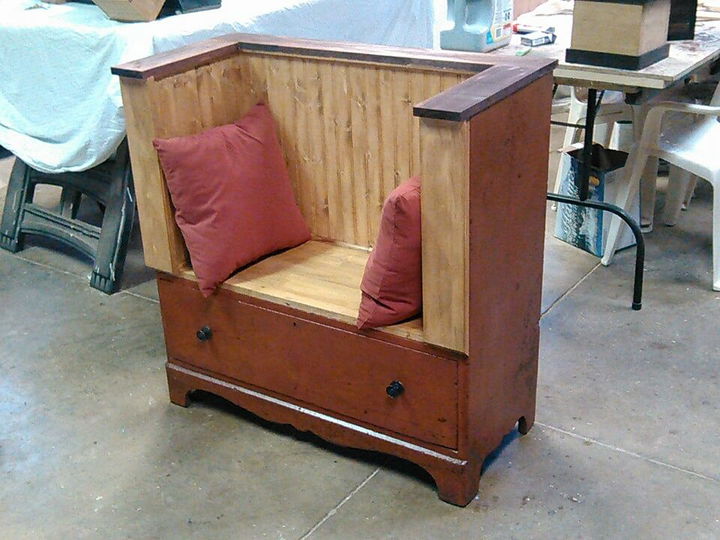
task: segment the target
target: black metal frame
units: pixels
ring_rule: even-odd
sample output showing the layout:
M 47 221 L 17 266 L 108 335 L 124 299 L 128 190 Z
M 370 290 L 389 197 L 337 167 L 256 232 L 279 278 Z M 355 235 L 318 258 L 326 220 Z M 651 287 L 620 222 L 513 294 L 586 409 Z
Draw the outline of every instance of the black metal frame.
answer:
M 604 91 L 599 94 L 597 89 L 589 88 L 586 121 L 584 126 L 552 121 L 551 124 L 572 127 L 582 127 L 585 131 L 580 174 L 576 179 L 579 196 L 575 198 L 550 192 L 547 193 L 547 199 L 552 201 L 596 209 L 613 213 L 619 217 L 629 226 L 635 237 L 636 243 L 636 257 L 632 306 L 632 310 L 640 310 L 642 306 L 642 293 L 645 252 L 645 243 L 639 224 L 624 210 L 613 204 L 588 200 L 589 190 L 589 182 L 592 164 L 594 127 L 597 111 L 601 103 Z
M 128 243 L 132 230 L 135 214 L 135 198 L 127 142 L 125 138 L 116 152 L 114 158 L 87 171 L 50 174 L 35 170 L 17 157 L 11 175 L 3 213 L 0 219 L 0 248 L 15 253 L 23 248 L 25 236 L 32 235 L 47 237 L 63 243 L 77 250 L 94 261 L 90 279 L 90 286 L 111 295 L 117 290 L 122 278 Z M 35 187 L 40 184 L 56 185 L 63 188 L 59 208 L 53 210 L 45 209 L 33 202 Z M 76 218 L 82 194 L 104 207 L 102 226 L 97 227 Z

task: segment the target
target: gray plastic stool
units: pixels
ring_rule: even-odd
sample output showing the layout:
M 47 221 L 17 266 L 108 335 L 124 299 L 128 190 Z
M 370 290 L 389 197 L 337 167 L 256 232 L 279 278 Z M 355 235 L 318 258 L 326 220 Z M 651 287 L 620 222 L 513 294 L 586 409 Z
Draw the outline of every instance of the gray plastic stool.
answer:
M 113 158 L 87 171 L 68 173 L 48 174 L 33 169 L 17 157 L 11 174 L 2 219 L 0 223 L 0 247 L 14 253 L 22 249 L 27 234 L 52 238 L 73 247 L 95 261 L 89 282 L 92 287 L 109 294 L 116 291 L 122 278 L 128 242 L 132 230 L 135 214 L 135 199 L 127 143 L 124 139 Z M 40 184 L 59 185 L 62 189 L 60 205 L 56 210 L 49 210 L 33 203 L 35 187 Z M 77 219 L 77 214 L 82 194 L 104 206 L 102 226 L 98 227 Z

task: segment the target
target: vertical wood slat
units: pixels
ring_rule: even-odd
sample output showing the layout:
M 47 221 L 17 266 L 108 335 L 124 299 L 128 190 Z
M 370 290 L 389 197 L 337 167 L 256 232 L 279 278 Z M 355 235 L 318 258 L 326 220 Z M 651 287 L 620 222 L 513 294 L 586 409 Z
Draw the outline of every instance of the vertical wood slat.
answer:
M 367 191 L 367 183 L 373 181 L 369 177 L 367 160 L 368 148 L 368 136 L 367 85 L 362 73 L 348 69 L 349 83 L 350 131 L 352 143 L 352 161 L 353 165 L 351 178 L 352 192 L 352 210 L 354 217 L 355 243 L 359 245 L 369 245 Z
M 321 101 L 320 108 L 323 136 L 322 158 L 324 162 L 324 185 L 325 189 L 324 198 L 326 207 L 328 231 L 325 237 L 330 238 L 333 233 L 341 230 L 343 214 L 340 203 L 340 187 L 338 175 L 339 163 L 337 132 L 337 119 L 335 112 L 337 107 L 335 99 L 335 88 L 336 84 L 333 78 L 334 65 L 328 63 L 318 63 L 317 66 L 320 79 L 320 93 Z M 317 235 L 323 237 L 321 233 Z
M 342 228 L 333 232 L 337 237 L 336 239 L 352 244 L 359 244 L 355 227 L 355 215 L 352 185 L 353 177 L 355 173 L 353 169 L 351 105 L 352 96 L 349 83 L 349 67 L 344 65 L 338 65 L 335 70 L 334 89 L 334 112 L 337 124 L 335 134 L 338 146 L 338 192 L 340 196 L 339 200 L 333 202 L 336 206 L 336 211 L 342 214 Z M 352 204 L 343 204 L 346 202 L 352 202 Z
M 366 93 L 366 113 L 365 130 L 367 142 L 365 161 L 366 168 L 365 172 L 366 178 L 365 184 L 366 192 L 365 203 L 366 207 L 367 233 L 368 237 L 365 245 L 373 245 L 378 235 L 383 200 L 385 194 L 382 190 L 383 186 L 383 162 L 381 138 L 382 134 L 381 113 L 382 103 L 380 95 L 380 86 L 378 82 L 379 78 L 377 72 L 369 70 L 364 70 L 364 85 Z
M 469 126 L 467 122 L 460 123 L 422 118 L 420 122 L 420 140 L 423 176 L 422 193 L 422 256 L 424 341 L 447 348 L 467 353 L 469 349 L 469 329 L 468 325 L 469 259 Z

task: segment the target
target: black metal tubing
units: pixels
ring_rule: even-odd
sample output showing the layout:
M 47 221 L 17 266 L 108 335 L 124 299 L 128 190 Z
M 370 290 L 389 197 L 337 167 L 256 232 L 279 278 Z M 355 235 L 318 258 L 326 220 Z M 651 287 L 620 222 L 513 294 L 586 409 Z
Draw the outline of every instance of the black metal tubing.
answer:
M 613 204 L 589 200 L 581 201 L 572 197 L 551 193 L 547 193 L 547 199 L 552 201 L 597 209 L 603 211 L 611 212 L 621 218 L 630 228 L 635 236 L 636 244 L 636 258 L 632 310 L 640 310 L 642 306 L 643 270 L 644 269 L 645 249 L 644 239 L 640 227 L 634 219 L 623 209 Z
M 579 195 L 578 199 L 563 195 L 552 193 L 547 193 L 547 199 L 552 201 L 587 207 L 610 212 L 618 216 L 629 226 L 633 233 L 636 241 L 636 257 L 632 309 L 639 311 L 642 307 L 642 292 L 644 272 L 645 246 L 644 239 L 639 224 L 623 209 L 613 204 L 587 200 L 589 195 L 589 182 L 592 164 L 594 125 L 597 111 L 601 104 L 604 92 L 589 88 L 588 95 L 583 152 L 579 178 L 576 179 Z M 571 124 L 550 121 L 553 123 L 570 127 L 578 127 Z M 553 90 L 553 96 L 557 88 L 557 84 Z
M 586 118 L 584 143 L 582 156 L 581 171 L 578 188 L 580 201 L 586 201 L 589 194 L 589 180 L 592 167 L 592 150 L 594 131 L 594 126 L 596 115 L 605 91 L 600 92 L 599 97 L 596 89 L 590 88 L 588 92 Z
M 562 122 L 553 120 L 550 121 L 551 125 L 566 127 L 570 127 L 580 129 L 585 129 L 585 126 L 582 124 L 574 124 L 566 122 Z

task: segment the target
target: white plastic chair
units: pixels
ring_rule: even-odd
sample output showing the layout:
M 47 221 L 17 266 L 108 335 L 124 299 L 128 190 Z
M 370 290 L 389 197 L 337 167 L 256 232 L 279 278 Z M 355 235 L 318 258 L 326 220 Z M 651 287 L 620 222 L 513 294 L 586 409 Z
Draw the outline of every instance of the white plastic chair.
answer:
M 683 202 L 687 199 L 693 180 L 693 175 L 708 181 L 713 185 L 713 289 L 720 292 L 720 86 L 718 86 L 709 105 L 702 105 L 673 102 L 661 102 L 651 105 L 644 124 L 640 141 L 635 146 L 629 157 L 626 169 L 625 183 L 619 191 L 615 204 L 625 209 L 637 194 L 643 170 L 648 159 L 663 158 L 675 169 L 671 170 L 672 180 L 676 185 L 671 188 L 665 221 L 675 219 Z M 606 266 L 612 262 L 622 224 L 618 218 L 613 216 L 602 262 Z
M 632 121 L 632 108 L 624 102 L 624 96 L 623 92 L 606 91 L 601 105 L 597 111 L 595 122 L 595 131 L 594 142 L 598 142 L 607 148 L 609 147 L 615 123 L 622 121 Z M 570 106 L 567 123 L 584 125 L 587 113 L 587 101 L 580 98 L 575 87 L 571 87 Z M 567 127 L 562 148 L 563 150 L 580 141 L 583 129 L 579 128 Z M 554 193 L 560 193 L 564 172 L 563 167 L 559 166 L 557 173 L 554 189 Z M 553 205 L 554 210 L 557 205 Z

